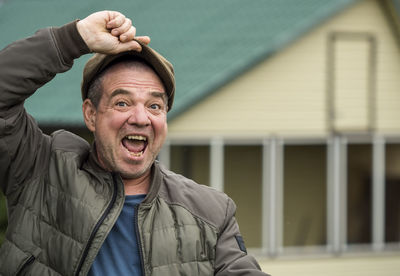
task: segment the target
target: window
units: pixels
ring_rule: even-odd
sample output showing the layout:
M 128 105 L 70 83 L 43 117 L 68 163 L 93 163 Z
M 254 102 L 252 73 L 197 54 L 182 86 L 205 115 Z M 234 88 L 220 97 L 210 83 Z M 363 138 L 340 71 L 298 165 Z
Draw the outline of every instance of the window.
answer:
M 400 144 L 386 144 L 386 157 L 385 186 L 385 240 L 387 243 L 396 242 L 400 242 Z
M 371 229 L 372 218 L 371 214 L 372 202 L 372 146 L 363 144 L 348 144 L 347 179 L 347 242 L 350 244 L 371 243 L 372 232 Z
M 171 170 L 179 174 L 181 174 L 195 181 L 200 184 L 209 185 L 210 171 L 209 173 L 210 161 L 209 146 L 176 145 L 178 146 L 171 146 Z
M 327 150 L 325 145 L 287 145 L 284 149 L 284 189 L 283 194 L 284 198 L 283 223 L 284 234 L 283 241 L 285 247 L 296 246 L 307 246 L 322 245 L 326 244 L 327 239 L 326 234 L 326 226 L 327 222 L 326 213 L 326 201 L 327 187 L 326 183 L 327 177 L 326 152 Z
M 339 144 L 321 140 L 314 143 L 296 141 L 271 143 L 267 148 L 261 144 L 243 144 L 229 145 L 221 141 L 221 156 L 211 155 L 211 146 L 197 145 L 170 146 L 170 159 L 171 169 L 208 186 L 213 172 L 221 176 L 221 187 L 235 202 L 238 207 L 236 217 L 248 248 L 260 248 L 271 254 L 280 254 L 282 248 L 286 252 L 303 250 L 305 246 L 307 251 L 320 252 L 320 248 L 326 248 L 328 252 L 339 253 L 349 250 L 348 245 L 357 250 L 359 244 L 371 246 L 373 250 L 381 251 L 386 249 L 383 244 L 393 243 L 396 247 L 400 241 L 400 142 L 385 143 L 385 140 L 354 140 L 350 142 L 344 137 Z M 212 168 L 211 156 L 218 160 Z M 383 198 L 383 183 L 385 191 Z M 373 191 L 378 192 L 375 197 Z
M 238 207 L 236 217 L 239 223 L 241 232 L 244 238 L 247 247 L 261 247 L 261 230 L 262 190 L 262 146 L 226 146 L 224 152 L 225 165 L 224 168 L 224 187 L 225 191 L 235 202 Z

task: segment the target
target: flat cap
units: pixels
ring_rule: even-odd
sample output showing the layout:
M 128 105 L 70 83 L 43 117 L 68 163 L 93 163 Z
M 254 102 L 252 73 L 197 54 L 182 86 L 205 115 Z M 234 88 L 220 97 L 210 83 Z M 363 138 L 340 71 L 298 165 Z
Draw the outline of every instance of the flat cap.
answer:
M 171 110 L 175 92 L 175 83 L 174 70 L 172 64 L 164 57 L 149 46 L 137 41 L 142 47 L 142 52 L 134 51 L 123 52 L 115 55 L 108 55 L 96 53 L 89 59 L 84 68 L 83 73 L 83 77 L 81 85 L 82 100 L 87 99 L 88 90 L 95 77 L 105 69 L 114 61 L 118 59 L 122 60 L 126 57 L 137 57 L 145 61 L 149 65 L 150 65 L 160 78 L 165 87 L 168 98 L 168 111 Z

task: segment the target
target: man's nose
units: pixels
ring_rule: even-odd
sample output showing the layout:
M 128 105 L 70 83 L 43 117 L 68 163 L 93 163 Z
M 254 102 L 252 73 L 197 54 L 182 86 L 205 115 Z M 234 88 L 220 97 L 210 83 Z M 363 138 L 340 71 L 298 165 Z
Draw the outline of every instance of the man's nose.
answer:
M 137 105 L 132 108 L 130 115 L 128 119 L 128 123 L 133 125 L 142 126 L 146 126 L 150 124 L 150 120 L 148 116 L 148 113 L 144 105 Z

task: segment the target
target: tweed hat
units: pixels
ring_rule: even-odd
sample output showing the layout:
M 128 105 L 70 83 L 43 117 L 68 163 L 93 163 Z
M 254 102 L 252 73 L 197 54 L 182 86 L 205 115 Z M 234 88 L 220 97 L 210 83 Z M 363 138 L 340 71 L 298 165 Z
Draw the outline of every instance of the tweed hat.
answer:
M 171 110 L 173 102 L 175 90 L 175 85 L 174 70 L 172 64 L 160 54 L 148 46 L 138 41 L 137 41 L 142 47 L 142 52 L 134 51 L 123 52 L 115 55 L 108 55 L 96 53 L 89 59 L 84 68 L 83 73 L 83 77 L 81 85 L 82 100 L 87 99 L 88 90 L 95 77 L 104 70 L 114 61 L 131 57 L 137 57 L 145 61 L 149 65 L 150 65 L 160 78 L 165 87 L 168 98 L 168 111 Z

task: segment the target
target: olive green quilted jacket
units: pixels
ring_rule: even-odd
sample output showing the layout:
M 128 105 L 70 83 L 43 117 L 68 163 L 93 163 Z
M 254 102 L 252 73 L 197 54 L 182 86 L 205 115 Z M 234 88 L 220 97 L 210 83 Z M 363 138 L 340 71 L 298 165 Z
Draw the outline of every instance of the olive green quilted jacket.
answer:
M 58 131 L 50 136 L 42 134 L 33 118 L 28 115 L 23 106 L 23 101 L 59 73 L 70 69 L 74 59 L 90 52 L 77 31 L 75 21 L 60 28 L 49 28 L 41 30 L 29 38 L 15 42 L 0 52 L 0 186 L 7 199 L 9 222 L 5 240 L 0 249 L 0 275 L 86 275 L 100 247 L 118 217 L 124 202 L 124 187 L 119 175 L 104 171 L 97 163 L 94 146 L 91 148 L 85 140 L 67 131 Z M 145 275 L 263 275 L 256 261 L 246 253 L 234 215 L 236 206 L 226 195 L 175 174 L 163 168 L 156 162 L 152 168 L 152 181 L 150 190 L 143 203 L 139 205 L 136 224 L 139 235 L 140 256 Z

